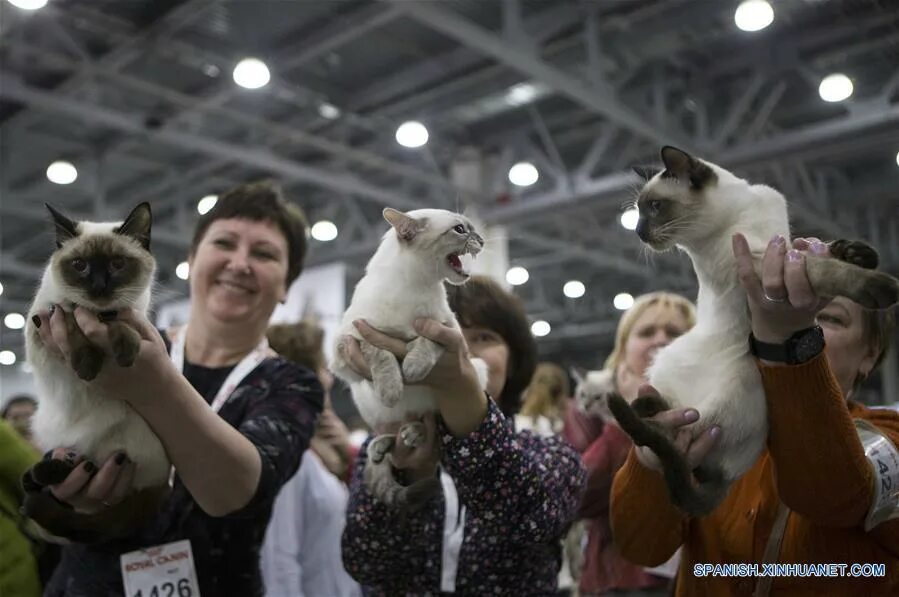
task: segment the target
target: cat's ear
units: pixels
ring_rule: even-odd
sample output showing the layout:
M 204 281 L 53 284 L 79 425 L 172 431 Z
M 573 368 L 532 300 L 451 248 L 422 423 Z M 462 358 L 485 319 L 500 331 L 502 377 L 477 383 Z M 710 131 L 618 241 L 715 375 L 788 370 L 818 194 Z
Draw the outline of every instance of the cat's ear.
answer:
M 77 224 L 65 216 L 48 204 L 44 203 L 52 217 L 54 223 L 56 235 L 56 244 L 57 248 L 61 247 L 63 243 L 77 236 L 78 236 Z
M 631 167 L 635 173 L 643 180 L 647 182 L 653 178 L 657 174 L 662 170 L 654 167 L 648 166 L 635 165 Z
M 574 366 L 570 366 L 569 371 L 571 376 L 575 382 L 575 389 L 582 384 L 586 375 L 587 371 L 580 367 Z
M 661 150 L 661 158 L 668 174 L 680 181 L 689 182 L 693 188 L 698 190 L 703 188 L 715 181 L 717 177 L 713 170 L 706 164 L 694 158 L 684 151 L 671 146 L 664 146 Z
M 152 214 L 149 202 L 143 202 L 134 208 L 124 221 L 115 231 L 118 234 L 126 235 L 136 239 L 149 252 L 151 236 Z
M 412 241 L 415 237 L 424 227 L 424 223 L 411 217 L 404 213 L 389 207 L 383 210 L 383 216 L 388 223 L 394 228 L 399 239 L 407 242 Z

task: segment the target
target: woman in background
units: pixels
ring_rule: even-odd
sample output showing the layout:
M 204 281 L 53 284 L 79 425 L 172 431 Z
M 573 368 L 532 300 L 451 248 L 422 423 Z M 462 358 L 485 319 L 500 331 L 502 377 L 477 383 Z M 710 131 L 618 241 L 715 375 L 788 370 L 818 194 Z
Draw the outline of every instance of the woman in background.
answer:
M 578 514 L 585 520 L 588 537 L 580 579 L 580 595 L 630 594 L 637 595 L 664 595 L 676 568 L 676 561 L 671 565 L 649 570 L 626 559 L 613 542 L 609 518 L 610 492 L 615 474 L 624 463 L 632 445 L 631 439 L 612 421 L 604 421 L 597 414 L 574 411 L 566 423 L 565 436 L 581 453 L 588 475 L 587 487 Z M 646 382 L 645 375 L 655 353 L 695 325 L 695 310 L 691 302 L 675 293 L 655 292 L 638 297 L 631 308 L 622 315 L 616 333 L 614 348 L 605 363 L 605 370 L 614 372 L 615 389 L 627 400 L 636 399 L 638 388 Z
M 311 321 L 301 321 L 297 323 L 271 326 L 267 334 L 271 347 L 282 356 L 295 363 L 317 373 L 325 392 L 325 405 L 309 448 L 303 455 L 299 470 L 284 486 L 276 499 L 261 551 L 261 566 L 267 597 L 355 597 L 361 595 L 361 589 L 344 569 L 340 546 L 348 494 L 343 478 L 348 463 L 349 441 L 346 428 L 331 408 L 330 397 L 333 377 L 327 369 L 323 346 L 323 330 Z

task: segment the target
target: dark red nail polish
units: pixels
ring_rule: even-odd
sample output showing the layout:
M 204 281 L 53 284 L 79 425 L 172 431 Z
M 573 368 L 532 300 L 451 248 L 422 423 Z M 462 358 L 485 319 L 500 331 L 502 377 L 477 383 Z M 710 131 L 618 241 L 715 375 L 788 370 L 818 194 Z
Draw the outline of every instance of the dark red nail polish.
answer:
M 97 470 L 97 466 L 91 461 L 86 461 L 84 466 L 84 470 L 89 474 L 94 472 Z
M 33 323 L 36 328 L 40 328 L 41 326 L 41 321 L 39 316 L 37 315 L 33 315 L 31 319 Z
M 115 455 L 115 464 L 117 465 L 121 465 L 126 461 L 127 457 L 125 453 L 121 452 Z

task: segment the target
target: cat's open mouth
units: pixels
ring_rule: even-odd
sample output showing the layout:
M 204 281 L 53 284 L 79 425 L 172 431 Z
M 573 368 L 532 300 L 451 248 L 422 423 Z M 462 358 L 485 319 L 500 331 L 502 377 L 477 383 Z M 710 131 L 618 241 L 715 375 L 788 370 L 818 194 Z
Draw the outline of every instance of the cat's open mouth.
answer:
M 466 277 L 471 275 L 471 271 L 474 261 L 474 257 L 468 253 L 464 253 L 458 254 L 454 253 L 447 256 L 446 260 L 452 269 L 459 274 Z

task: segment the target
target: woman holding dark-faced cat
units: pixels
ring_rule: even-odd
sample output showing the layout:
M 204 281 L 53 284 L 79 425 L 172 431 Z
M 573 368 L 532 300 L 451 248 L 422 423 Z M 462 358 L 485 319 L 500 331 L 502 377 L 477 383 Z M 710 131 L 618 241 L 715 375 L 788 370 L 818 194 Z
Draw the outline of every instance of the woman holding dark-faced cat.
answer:
M 259 551 L 274 499 L 281 485 L 294 474 L 312 435 L 317 414 L 322 408 L 322 388 L 314 373 L 274 356 L 264 338 L 271 314 L 301 270 L 306 248 L 306 222 L 300 211 L 283 200 L 277 189 L 265 183 L 241 186 L 221 196 L 213 209 L 199 219 L 190 249 L 191 315 L 186 327 L 160 335 L 146 319 L 121 311 L 117 319 L 131 325 L 141 336 L 140 350 L 133 366 L 122 369 L 108 358 L 92 385 L 110 400 L 124 400 L 138 412 L 160 439 L 174 467 L 172 491 L 159 511 L 152 514 L 148 523 L 131 536 L 97 544 L 66 545 L 61 564 L 45 594 L 55 596 L 165 595 L 262 596 L 263 589 L 259 566 Z M 78 464 L 65 480 L 49 489 L 57 499 L 87 513 L 109 508 L 127 497 L 134 466 L 123 452 L 102 463 L 93 463 L 63 449 L 55 455 Z M 41 341 L 70 357 L 62 309 L 38 314 Z M 109 351 L 107 327 L 97 316 L 78 307 L 73 313 L 79 327 L 92 343 Z
M 357 458 L 343 540 L 344 565 L 353 577 L 376 595 L 435 594 L 450 592 L 466 595 L 555 595 L 561 555 L 560 539 L 574 517 L 584 481 L 584 471 L 577 453 L 562 441 L 513 430 L 511 417 L 518 409 L 520 396 L 535 368 L 536 347 L 521 303 L 491 279 L 475 276 L 464 285 L 450 287 L 449 303 L 461 326 L 461 333 L 430 318 L 416 322 L 417 333 L 444 346 L 446 351 L 423 382 L 438 391 L 438 415 L 425 415 L 426 436 L 423 443 L 411 449 L 398 440 L 391 458 L 399 481 L 407 483 L 438 475 L 443 488 L 416 512 L 395 511 L 375 499 L 362 482 L 366 460 L 364 447 Z M 365 340 L 402 357 L 406 350 L 406 341 L 386 336 L 362 322 L 356 325 Z M 346 337 L 342 349 L 360 376 L 369 372 L 356 340 Z M 486 394 L 481 388 L 469 355 L 483 359 L 489 367 Z
M 709 516 L 688 518 L 671 504 L 662 474 L 643 464 L 633 449 L 613 484 L 611 518 L 615 541 L 624 556 L 642 565 L 658 565 L 684 544 L 676 595 L 896 595 L 899 591 L 899 504 L 890 489 L 899 475 L 899 415 L 891 410 L 867 408 L 852 400 L 855 390 L 881 361 L 895 327 L 895 312 L 866 310 L 842 296 L 829 301 L 813 294 L 805 270 L 805 252 L 826 255 L 829 247 L 815 239 L 797 239 L 789 251 L 783 236 L 771 240 L 763 261 L 761 279 L 755 274 L 746 239 L 736 234 L 733 241 L 742 285 L 747 291 L 755 350 L 766 395 L 769 428 L 767 448 L 752 468 L 733 484 L 726 498 Z M 722 577 L 705 574 L 700 564 L 771 563 L 847 564 L 845 576 Z M 673 431 L 677 446 L 694 467 L 715 448 L 717 434 L 714 427 L 694 439 L 677 429 L 699 419 L 696 410 L 678 409 L 657 413 L 654 420 Z M 849 564 L 883 564 L 883 577 L 851 578 Z M 640 394 L 653 393 L 653 388 L 645 385 Z

